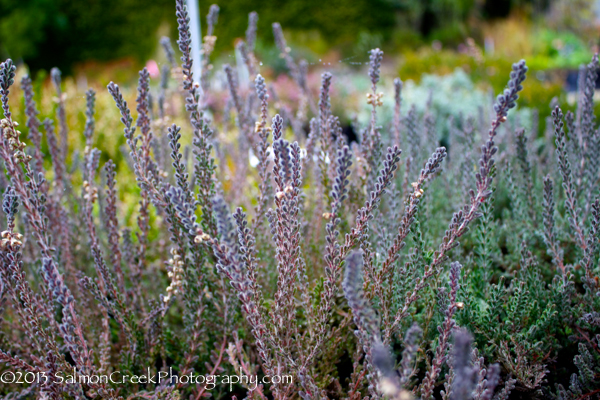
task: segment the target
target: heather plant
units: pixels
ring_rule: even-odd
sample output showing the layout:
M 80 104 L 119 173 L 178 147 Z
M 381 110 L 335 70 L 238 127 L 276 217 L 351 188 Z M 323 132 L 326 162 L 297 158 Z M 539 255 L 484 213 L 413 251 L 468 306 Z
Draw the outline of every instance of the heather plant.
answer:
M 75 157 L 68 121 L 69 111 L 59 70 L 50 74 L 56 93 L 55 117 L 40 120 L 31 79 L 23 76 L 24 118 L 18 122 L 13 115 L 16 68 L 10 59 L 0 64 L 0 96 L 3 112 L 0 141 L 3 230 L 0 245 L 0 393 L 6 398 L 199 399 L 203 397 L 265 399 L 423 399 L 482 400 L 518 398 L 594 399 L 600 392 L 600 328 L 599 265 L 600 199 L 598 195 L 600 136 L 593 112 L 598 58 L 582 68 L 578 111 L 564 115 L 559 104 L 552 104 L 552 127 L 542 145 L 531 133 L 530 113 L 513 114 L 528 71 L 524 61 L 513 64 L 506 87 L 489 110 L 470 108 L 447 121 L 447 148 L 440 145 L 439 119 L 446 117 L 434 107 L 435 86 L 422 112 L 403 97 L 404 83 L 397 77 L 393 82 L 393 117 L 384 119 L 383 52 L 376 48 L 369 53 L 367 106 L 369 119 L 356 122 L 357 141 L 349 141 L 331 105 L 335 72 L 324 71 L 319 91 L 309 86 L 307 63 L 294 57 L 279 24 L 272 24 L 276 43 L 300 95 L 296 105 L 283 102 L 262 75 L 254 50 L 258 15 L 250 14 L 246 40 L 236 46 L 251 79 L 247 82 L 227 64 L 223 68 L 225 105 L 219 109 L 211 99 L 216 76 L 209 57 L 218 36 L 218 6 L 209 8 L 201 76 L 194 76 L 189 17 L 183 0 L 176 0 L 180 65 L 168 38 L 160 39 L 168 60 L 155 86 L 147 69 L 140 71 L 135 104 L 114 81 L 107 88 L 122 127 L 128 170 L 96 149 L 104 116 L 97 111 L 102 95 L 91 89 L 86 93 L 82 147 Z M 127 219 L 119 181 L 135 182 L 135 219 Z

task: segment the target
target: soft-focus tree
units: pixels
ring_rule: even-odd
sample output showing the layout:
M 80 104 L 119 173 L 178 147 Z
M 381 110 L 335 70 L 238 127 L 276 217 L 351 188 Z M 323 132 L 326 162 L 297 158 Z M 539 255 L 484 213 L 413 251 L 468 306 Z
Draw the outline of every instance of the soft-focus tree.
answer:
M 0 0 L 0 52 L 4 57 L 8 56 L 25 61 L 33 70 L 46 69 L 57 66 L 67 72 L 74 63 L 90 59 L 102 61 L 125 57 L 130 57 L 141 61 L 147 58 L 155 48 L 157 39 L 155 34 L 158 27 L 162 21 L 174 15 L 174 6 L 170 0 L 145 1 L 141 0 L 91 0 L 87 1 L 69 0 Z

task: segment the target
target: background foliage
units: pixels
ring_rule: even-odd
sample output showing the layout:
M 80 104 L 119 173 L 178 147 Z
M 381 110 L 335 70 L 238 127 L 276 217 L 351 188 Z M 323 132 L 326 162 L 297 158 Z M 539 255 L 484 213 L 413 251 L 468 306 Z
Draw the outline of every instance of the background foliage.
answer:
M 525 34 L 533 43 L 526 54 L 519 48 L 520 55 L 536 54 L 551 60 L 544 63 L 544 68 L 576 66 L 590 57 L 585 38 L 594 29 L 595 17 L 592 0 L 578 0 L 576 5 L 566 0 L 459 0 L 360 0 L 349 2 L 338 0 L 269 0 L 218 0 L 221 18 L 228 22 L 219 26 L 216 53 L 230 52 L 236 39 L 244 36 L 249 11 L 257 11 L 260 16 L 258 23 L 259 43 L 267 52 L 272 45 L 271 23 L 279 21 L 290 35 L 291 43 L 314 52 L 310 58 L 314 60 L 331 50 L 341 52 L 345 57 L 363 54 L 373 47 L 381 47 L 387 50 L 418 49 L 435 41 L 454 49 L 470 36 L 481 44 L 496 31 L 495 46 L 501 50 L 501 56 L 515 57 L 511 53 L 529 40 L 506 40 L 506 34 Z M 94 0 L 85 2 L 70 0 L 0 0 L 0 55 L 23 61 L 34 71 L 58 67 L 66 73 L 72 72 L 74 66 L 86 61 L 103 61 L 130 58 L 140 63 L 155 53 L 158 30 L 176 35 L 171 2 L 167 0 Z M 200 0 L 200 10 L 203 18 L 208 12 L 209 3 Z M 502 34 L 502 21 L 518 21 Z

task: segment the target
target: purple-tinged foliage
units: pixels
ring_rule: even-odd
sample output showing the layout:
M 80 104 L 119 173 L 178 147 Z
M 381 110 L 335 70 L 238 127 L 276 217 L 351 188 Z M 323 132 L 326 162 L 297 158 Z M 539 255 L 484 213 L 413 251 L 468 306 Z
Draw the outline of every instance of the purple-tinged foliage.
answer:
M 405 388 L 408 388 L 411 380 L 417 372 L 417 366 L 415 363 L 417 356 L 417 352 L 419 348 L 419 341 L 423 333 L 420 327 L 415 322 L 407 331 L 404 338 L 404 345 L 405 347 L 402 353 L 402 356 L 400 368 L 400 385 Z
M 437 89 L 431 90 L 425 114 L 402 100 L 402 80 L 394 79 L 393 120 L 385 120 L 383 93 L 377 91 L 389 78 L 381 67 L 383 54 L 378 48 L 369 53 L 367 101 L 371 117 L 363 125 L 353 122 L 360 139 L 350 143 L 343 130 L 348 110 L 336 98 L 336 69 L 326 72 L 293 57 L 279 24 L 272 25 L 276 43 L 299 92 L 296 105 L 267 85 L 255 52 L 258 14 L 250 13 L 246 41 L 235 44 L 251 80 L 243 83 L 233 67 L 225 66 L 224 85 L 212 84 L 217 76 L 210 59 L 216 40 L 217 6 L 209 8 L 200 77 L 192 75 L 191 36 L 185 1 L 176 0 L 181 67 L 167 38 L 160 39 L 168 61 L 155 88 L 147 69 L 141 70 L 136 91 L 110 83 L 107 88 L 121 117 L 126 153 L 122 163 L 94 149 L 96 131 L 108 139 L 103 93 L 86 92 L 78 129 L 72 127 L 76 97 L 66 103 L 59 72 L 53 71 L 52 80 L 58 95 L 55 118 L 44 121 L 45 146 L 30 78 L 21 81 L 26 106 L 11 113 L 15 67 L 10 59 L 0 64 L 0 98 L 4 115 L 0 127 L 0 153 L 6 173 L 0 176 L 3 210 L 0 255 L 0 331 L 8 333 L 0 336 L 0 371 L 63 374 L 73 370 L 86 374 L 175 372 L 177 379 L 189 375 L 289 375 L 289 381 L 208 386 L 181 380 L 158 384 L 83 382 L 0 386 L 0 395 L 47 398 L 191 398 L 239 396 L 241 392 L 253 399 L 405 399 L 411 397 L 474 400 L 508 399 L 514 389 L 531 397 L 543 392 L 572 400 L 596 395 L 599 336 L 598 270 L 600 218 L 596 173 L 600 142 L 592 109 L 597 59 L 581 71 L 580 100 L 576 114 L 567 114 L 565 134 L 558 98 L 543 149 L 535 148 L 526 127 L 537 125 L 522 113 L 512 116 L 527 70 L 524 62 L 514 64 L 507 87 L 497 99 L 490 122 L 482 106 L 478 116 L 462 115 L 451 120 L 447 147 L 438 147 L 440 117 L 433 106 Z M 63 137 L 81 132 L 86 147 L 78 150 Z M 25 125 L 32 149 L 27 151 L 18 123 Z M 558 162 L 551 162 L 553 124 L 555 131 Z M 311 87 L 313 74 L 321 74 L 321 89 Z M 565 354 L 576 354 L 572 367 L 562 362 Z M 481 140 L 479 163 L 473 148 Z M 124 100 L 136 97 L 135 110 Z
M 381 63 L 383 55 L 383 51 L 379 49 L 374 49 L 370 51 L 369 72 L 369 76 L 371 80 L 371 84 L 375 87 L 379 81 L 380 77 L 380 73 Z
M 207 17 L 207 36 L 213 36 L 214 34 L 214 29 L 217 23 L 220 9 L 218 5 L 214 4 L 209 7 L 209 11 Z
M 544 233 L 544 240 L 548 248 L 548 254 L 553 257 L 553 261 L 563 274 L 565 273 L 565 268 L 563 260 L 563 253 L 558 244 L 555 231 L 555 220 L 554 216 L 555 210 L 553 182 L 550 176 L 546 176 L 544 179 L 544 188 L 543 203 L 544 209 L 543 213 Z
M 62 90 L 61 86 L 62 82 L 61 77 L 61 72 L 56 68 L 52 68 L 51 73 L 51 79 L 56 91 L 57 101 L 58 105 L 57 110 L 57 117 L 59 129 L 60 147 L 61 154 L 65 155 L 68 154 L 68 125 L 66 119 L 66 107 L 65 103 L 66 95 Z
M 435 382 L 441 370 L 442 366 L 446 360 L 446 352 L 448 347 L 451 334 L 456 324 L 453 318 L 454 314 L 457 309 L 457 305 L 456 298 L 459 286 L 460 272 L 462 268 L 459 262 L 455 262 L 450 265 L 450 285 L 449 302 L 444 317 L 444 321 L 442 325 L 437 328 L 440 335 L 438 339 L 439 340 L 431 366 L 426 374 L 421 387 L 421 399 L 427 400 L 432 397 Z
M 343 285 L 344 293 L 354 317 L 355 322 L 363 339 L 370 342 L 380 342 L 379 323 L 376 313 L 368 303 L 362 289 L 364 281 L 363 275 L 362 258 L 359 252 L 354 251 L 347 257 Z
M 472 338 L 470 334 L 463 330 L 456 330 L 454 333 L 453 354 L 452 358 L 453 362 L 452 368 L 453 368 L 455 375 L 452 387 L 452 393 L 449 398 L 452 400 L 461 400 L 468 399 L 475 388 L 475 380 L 477 371 L 470 362 Z
M 245 35 L 246 39 L 246 43 L 250 51 L 254 50 L 256 40 L 257 32 L 258 14 L 254 11 L 248 14 L 248 27 Z
M 86 93 L 86 122 L 85 126 L 84 135 L 86 139 L 86 146 L 91 146 L 95 128 L 95 122 L 94 118 L 95 110 L 96 92 L 92 89 L 89 89 Z
M 403 81 L 399 78 L 394 78 L 394 100 L 395 104 L 394 109 L 394 114 L 392 126 L 393 126 L 393 133 L 394 143 L 399 146 L 401 142 L 401 128 L 402 124 L 401 115 L 401 107 L 402 101 L 401 96 L 403 85 Z
M 10 86 L 12 86 L 14 82 L 16 67 L 11 59 L 7 59 L 7 60 L 0 64 L 0 95 L 4 117 L 10 119 L 11 115 L 8 103 L 8 96 L 10 92 Z
M 40 173 L 43 169 L 42 138 L 40 130 L 41 123 L 37 116 L 39 112 L 36 107 L 31 79 L 26 75 L 21 81 L 21 87 L 24 94 L 27 119 L 28 137 L 34 145 L 34 150 L 33 159 L 35 160 L 34 165 L 34 170 Z
M 175 54 L 172 46 L 171 41 L 168 37 L 163 37 L 160 39 L 160 43 L 163 48 L 165 55 L 166 56 L 168 61 L 171 66 L 171 68 L 173 68 L 177 67 L 177 62 L 175 58 Z
M 8 231 L 11 232 L 14 230 L 15 224 L 15 218 L 16 218 L 19 206 L 19 201 L 18 197 L 11 186 L 8 186 L 5 191 L 3 195 L 2 205 L 2 209 L 6 215 Z
M 305 77 L 303 76 L 302 65 L 299 66 L 291 55 L 291 48 L 288 46 L 284 36 L 282 28 L 278 22 L 272 24 L 272 28 L 276 46 L 280 52 L 280 56 L 285 60 L 287 68 L 289 69 L 291 76 L 301 90 L 303 95 L 308 103 L 312 112 L 315 114 L 317 113 L 317 107 L 312 96 L 309 91 Z
M 580 246 L 585 249 L 584 233 L 581 226 L 580 217 L 581 210 L 578 206 L 576 190 L 566 147 L 566 139 L 564 131 L 563 114 L 558 105 L 552 112 L 553 121 L 555 129 L 556 147 L 557 145 L 556 153 L 558 157 L 558 166 L 563 181 L 562 186 L 565 193 L 565 207 L 567 211 L 569 224 Z

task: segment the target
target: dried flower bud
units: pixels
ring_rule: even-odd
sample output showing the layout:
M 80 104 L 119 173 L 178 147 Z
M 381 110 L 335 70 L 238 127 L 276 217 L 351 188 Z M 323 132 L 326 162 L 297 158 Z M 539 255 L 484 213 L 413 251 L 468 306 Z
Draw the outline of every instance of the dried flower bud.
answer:
M 171 295 L 175 295 L 181 292 L 179 289 L 183 288 L 184 279 L 183 260 L 181 256 L 176 248 L 171 248 L 172 258 L 167 261 L 170 267 L 170 271 L 168 271 L 168 276 L 171 280 L 171 284 L 166 288 L 168 295 L 165 297 L 170 299 Z M 196 242 L 196 238 L 201 238 L 198 235 L 195 239 Z
M 0 248 L 3 250 L 14 251 L 18 251 L 21 247 L 23 243 L 22 242 L 23 236 L 19 233 L 7 231 L 3 231 L 1 234 L 2 239 L 0 242 Z
M 211 239 L 210 235 L 206 234 L 208 233 L 201 232 L 194 238 L 194 242 L 200 244 L 198 243 L 202 243 Z M 177 257 L 181 258 L 178 256 L 177 256 Z

